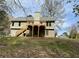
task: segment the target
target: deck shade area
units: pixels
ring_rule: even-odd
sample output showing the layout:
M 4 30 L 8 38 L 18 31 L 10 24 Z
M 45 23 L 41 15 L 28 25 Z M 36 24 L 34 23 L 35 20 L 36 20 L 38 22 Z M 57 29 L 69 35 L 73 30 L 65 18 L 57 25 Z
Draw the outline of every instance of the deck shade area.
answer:
M 29 25 L 28 28 L 29 32 L 30 31 L 28 35 L 30 37 L 44 37 L 45 35 L 45 26 L 33 26 Z

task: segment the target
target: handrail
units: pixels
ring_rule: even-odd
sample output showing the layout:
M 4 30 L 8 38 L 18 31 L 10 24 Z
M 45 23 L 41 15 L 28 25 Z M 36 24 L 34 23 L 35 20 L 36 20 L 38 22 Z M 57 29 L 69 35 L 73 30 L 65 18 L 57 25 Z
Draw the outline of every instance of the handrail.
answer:
M 27 30 L 25 29 L 23 29 L 23 31 L 22 29 L 20 33 L 16 35 L 18 37 L 19 36 Z

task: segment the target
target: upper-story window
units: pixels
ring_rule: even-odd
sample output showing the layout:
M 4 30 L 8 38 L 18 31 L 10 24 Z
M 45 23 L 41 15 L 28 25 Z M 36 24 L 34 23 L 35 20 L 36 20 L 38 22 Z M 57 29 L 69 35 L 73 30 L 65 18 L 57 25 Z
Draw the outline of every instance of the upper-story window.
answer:
M 46 22 L 46 26 L 48 26 L 48 24 L 50 23 Z
M 49 22 L 49 26 L 51 26 L 51 22 Z
M 51 22 L 46 22 L 46 26 L 51 26 Z
M 54 23 L 55 23 L 55 21 L 51 21 Z
M 12 26 L 14 26 L 14 22 L 12 22 Z
M 21 22 L 19 22 L 19 26 L 21 26 Z

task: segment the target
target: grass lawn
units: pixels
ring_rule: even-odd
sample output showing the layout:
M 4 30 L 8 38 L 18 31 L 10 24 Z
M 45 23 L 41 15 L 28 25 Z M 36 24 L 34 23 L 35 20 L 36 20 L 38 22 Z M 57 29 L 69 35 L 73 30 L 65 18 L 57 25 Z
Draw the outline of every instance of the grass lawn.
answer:
M 3 58 L 7 57 L 10 58 L 11 57 L 16 58 L 14 57 L 19 58 L 17 57 L 21 58 L 24 57 L 25 59 L 25 57 L 29 58 L 34 57 L 35 58 L 39 58 L 40 56 L 40 58 L 44 57 L 45 58 L 49 57 L 52 58 L 53 56 L 53 58 L 57 57 L 55 58 L 65 57 L 69 57 L 67 58 L 71 57 L 71 58 L 75 57 L 79 57 L 79 40 L 62 39 L 54 38 L 26 38 L 22 37 L 24 38 L 20 37 L 0 37 L 0 57 L 5 57 Z

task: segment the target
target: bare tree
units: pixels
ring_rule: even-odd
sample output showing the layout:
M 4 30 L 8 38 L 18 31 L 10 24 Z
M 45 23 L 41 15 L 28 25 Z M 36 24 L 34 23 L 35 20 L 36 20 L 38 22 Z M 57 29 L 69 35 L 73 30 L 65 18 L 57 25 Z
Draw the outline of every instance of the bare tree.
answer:
M 68 3 L 72 4 L 73 8 L 73 14 L 74 12 L 75 16 L 79 16 L 79 0 L 64 0 L 62 1 L 66 1 L 67 5 Z
M 69 34 L 70 38 L 74 38 L 72 39 L 76 38 L 77 34 L 77 28 L 74 24 L 73 26 L 71 26 L 70 32 L 70 36 Z
M 6 1 L 4 0 L 0 0 L 0 34 L 8 34 L 9 31 L 4 32 L 6 31 L 5 30 L 9 29 L 9 23 L 8 12 L 10 12 L 9 8 L 8 7 L 7 5 L 6 7 Z
M 52 17 L 53 18 L 51 19 L 56 21 L 56 25 L 55 23 L 56 27 L 56 28 L 61 29 L 60 24 L 63 24 L 64 21 L 61 19 L 63 19 L 65 14 L 64 13 L 63 1 L 61 0 L 45 0 L 45 2 L 42 6 L 41 11 L 42 16 Z
M 10 0 L 8 4 L 8 0 L 6 2 L 6 3 L 9 8 L 10 10 L 11 8 L 11 13 L 15 13 L 15 10 L 19 9 L 23 9 L 21 10 L 23 11 L 25 15 L 27 15 L 26 10 L 23 6 L 21 2 L 23 0 Z
M 54 18 L 52 19 L 55 19 L 59 17 L 62 17 L 62 13 L 64 12 L 63 6 L 63 2 L 62 2 L 59 0 L 45 0 L 45 2 L 42 7 L 42 10 L 41 11 L 43 16 L 49 16 Z
M 16 7 L 20 7 L 18 6 L 22 4 L 18 4 L 16 1 L 17 0 L 9 0 L 11 1 L 5 0 L 0 0 L 0 33 L 3 34 L 1 33 L 7 34 L 9 33 L 10 26 L 9 17 L 10 17 L 9 14 L 12 15 L 13 12 L 14 14 L 14 9 L 13 11 L 14 7 L 13 8 L 6 4 L 9 2 L 10 2 L 10 5 L 13 6 L 15 5 Z M 20 3 L 19 0 L 17 1 Z M 4 33 L 4 32 L 5 32 L 6 33 Z
M 0 21 L 1 23 L 0 23 L 0 34 L 9 34 L 9 29 L 11 28 L 9 26 L 10 26 L 9 18 L 10 17 L 9 14 L 12 15 L 12 13 L 14 13 L 14 9 L 16 9 L 16 6 L 17 8 L 22 8 L 25 14 L 27 14 L 25 13 L 25 10 L 22 5 L 20 1 L 20 0 L 18 0 L 16 1 L 16 0 L 10 0 L 10 1 L 7 0 L 0 0 Z M 9 3 L 8 3 L 9 2 Z M 9 17 L 8 16 L 9 16 Z

